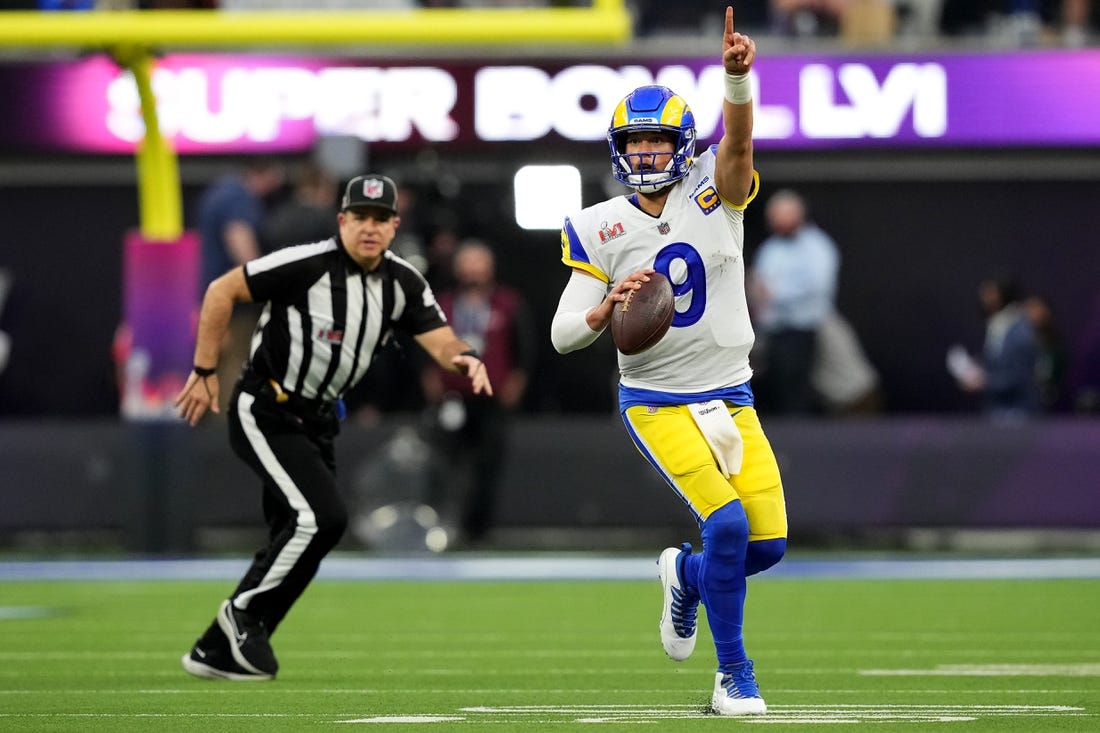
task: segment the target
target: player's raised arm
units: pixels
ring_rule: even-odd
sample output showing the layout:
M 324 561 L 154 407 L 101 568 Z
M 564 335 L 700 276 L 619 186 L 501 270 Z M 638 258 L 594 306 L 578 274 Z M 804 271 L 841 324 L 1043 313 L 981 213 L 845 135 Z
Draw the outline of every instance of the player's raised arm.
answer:
M 756 50 L 755 43 L 751 38 L 734 30 L 734 12 L 732 7 L 726 8 L 722 61 L 725 71 L 723 114 L 724 134 L 719 143 L 715 175 L 719 193 L 730 202 L 741 205 L 748 197 L 753 183 L 753 150 L 752 146 L 753 110 L 749 72 L 755 59 Z

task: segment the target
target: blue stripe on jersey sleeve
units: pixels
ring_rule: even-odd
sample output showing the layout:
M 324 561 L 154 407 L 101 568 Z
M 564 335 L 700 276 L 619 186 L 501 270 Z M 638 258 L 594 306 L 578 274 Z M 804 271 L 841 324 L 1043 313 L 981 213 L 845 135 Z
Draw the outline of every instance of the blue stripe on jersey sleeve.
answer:
M 571 264 L 577 263 L 580 264 L 592 265 L 591 261 L 580 240 L 570 219 L 567 217 L 564 224 L 561 241 L 562 247 L 562 258 L 564 262 Z
M 606 283 L 610 283 L 610 277 L 600 269 L 597 265 L 593 264 L 589 255 L 586 251 L 570 219 L 567 217 L 561 234 L 562 262 L 570 266 L 584 271 Z

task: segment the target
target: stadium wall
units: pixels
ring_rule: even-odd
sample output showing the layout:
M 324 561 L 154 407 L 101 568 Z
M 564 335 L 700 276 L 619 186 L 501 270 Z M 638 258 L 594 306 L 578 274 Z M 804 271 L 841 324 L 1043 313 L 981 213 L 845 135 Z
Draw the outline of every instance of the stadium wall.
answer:
M 906 531 L 970 529 L 1100 531 L 1100 502 L 1095 501 L 1100 473 L 1100 422 L 1076 419 L 1047 420 L 1021 425 L 999 425 L 976 419 L 923 418 L 850 420 L 830 423 L 773 419 L 766 426 L 783 470 L 792 541 L 802 546 L 893 542 Z M 53 552 L 94 547 L 134 552 L 249 551 L 262 526 L 255 478 L 230 454 L 220 420 L 193 430 L 172 423 L 122 424 L 113 420 L 21 421 L 0 422 L 0 491 L 5 497 L 5 511 L 0 514 L 0 537 L 7 549 Z M 653 542 L 676 542 L 695 535 L 688 513 L 629 443 L 617 415 L 525 418 L 513 429 L 498 507 L 497 540 L 518 549 L 630 549 Z M 421 420 L 408 418 L 372 428 L 346 424 L 338 444 L 339 483 L 355 515 L 344 548 L 370 548 L 369 538 L 356 529 L 375 508 L 413 506 L 423 499 L 434 459 Z

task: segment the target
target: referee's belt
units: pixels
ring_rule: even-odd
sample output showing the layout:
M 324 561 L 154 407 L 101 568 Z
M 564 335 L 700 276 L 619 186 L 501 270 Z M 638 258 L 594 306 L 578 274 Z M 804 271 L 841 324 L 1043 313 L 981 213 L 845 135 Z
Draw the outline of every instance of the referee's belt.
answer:
M 276 379 L 266 379 L 253 372 L 247 372 L 242 380 L 243 384 L 247 391 L 262 395 L 271 399 L 277 404 L 298 415 L 305 417 L 311 417 L 330 418 L 336 414 L 336 403 L 329 400 L 304 398 L 294 393 L 284 391 Z

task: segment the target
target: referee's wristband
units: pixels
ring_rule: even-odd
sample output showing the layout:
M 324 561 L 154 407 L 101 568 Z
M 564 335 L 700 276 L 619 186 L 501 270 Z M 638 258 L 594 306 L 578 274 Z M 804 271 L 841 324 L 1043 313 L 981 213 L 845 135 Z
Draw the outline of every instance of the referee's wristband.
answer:
M 193 365 L 193 372 L 201 378 L 205 378 L 214 375 L 216 372 L 216 368 L 204 368 L 197 365 Z
M 483 361 L 482 357 L 476 350 L 472 349 L 468 349 L 468 350 L 461 352 L 459 356 L 470 356 L 475 358 L 479 360 L 479 361 Z

